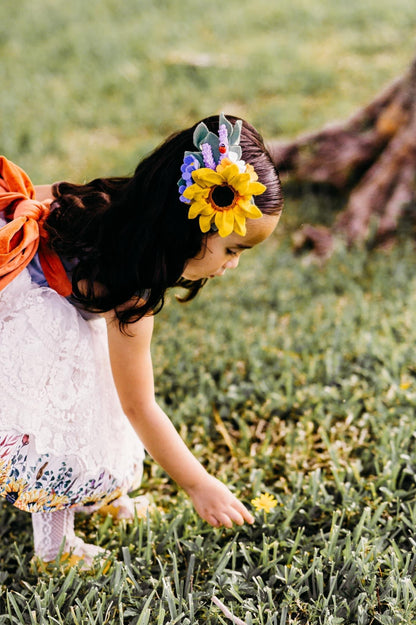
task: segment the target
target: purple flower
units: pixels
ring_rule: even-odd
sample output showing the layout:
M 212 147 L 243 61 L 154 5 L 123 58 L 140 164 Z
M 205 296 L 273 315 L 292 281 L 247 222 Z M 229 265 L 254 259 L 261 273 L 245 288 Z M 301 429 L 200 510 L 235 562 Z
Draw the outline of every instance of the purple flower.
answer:
M 215 172 L 216 167 L 216 164 L 213 155 L 211 146 L 207 143 L 205 143 L 201 145 L 201 149 L 205 166 L 208 168 L 213 169 Z
M 228 157 L 228 149 L 229 148 L 228 135 L 227 129 L 225 124 L 221 124 L 219 128 L 219 140 L 220 148 L 219 146 L 220 156 L 220 162 L 223 158 Z

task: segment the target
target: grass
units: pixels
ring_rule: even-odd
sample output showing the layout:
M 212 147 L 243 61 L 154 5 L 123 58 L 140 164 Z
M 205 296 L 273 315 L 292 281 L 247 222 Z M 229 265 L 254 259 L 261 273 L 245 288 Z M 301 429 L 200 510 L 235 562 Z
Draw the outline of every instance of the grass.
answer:
M 31 549 L 28 516 L 3 504 L 0 509 L 2 533 L 0 604 L 4 605 L 0 623 L 225 623 L 225 616 L 211 600 L 213 595 L 247 623 L 412 623 L 416 615 L 414 523 L 416 519 L 414 409 L 416 398 L 412 312 L 416 301 L 412 246 L 404 242 L 402 248 L 388 255 L 339 252 L 327 267 L 302 266 L 278 235 L 244 259 L 244 284 L 235 274 L 208 286 L 198 301 L 186 306 L 170 302 L 157 323 L 154 351 L 158 396 L 198 458 L 248 502 L 260 492 L 271 492 L 279 506 L 268 515 L 257 514 L 256 525 L 235 530 L 212 530 L 197 518 L 184 494 L 178 493 L 158 466 L 147 461 L 144 488 L 157 504 L 147 520 L 116 526 L 97 517 L 78 519 L 78 532 L 112 550 L 115 560 L 109 572 L 90 576 L 72 571 L 68 577 L 58 570 L 51 577 L 37 576 L 30 568 Z M 205 314 L 217 298 L 216 315 Z
M 169 133 L 213 112 L 226 111 L 248 117 L 269 139 L 320 127 L 324 122 L 349 115 L 407 67 L 414 52 L 416 18 L 411 0 L 335 3 L 330 0 L 315 2 L 303 0 L 271 2 L 262 0 L 244 2 L 212 0 L 208 5 L 200 0 L 170 0 L 154 2 L 147 0 L 95 0 L 58 3 L 48 0 L 3 0 L 3 12 L 0 28 L 0 76 L 2 87 L 0 140 L 3 152 L 27 169 L 38 184 L 68 176 L 75 180 L 107 173 L 127 173 L 133 169 L 138 157 L 152 148 Z
M 31 567 L 30 517 L 0 503 L 0 623 L 99 625 L 223 624 L 232 622 L 221 605 L 248 625 L 394 625 L 416 621 L 416 553 L 414 535 L 416 516 L 414 411 L 416 401 L 413 311 L 415 307 L 414 246 L 404 237 L 392 253 L 339 250 L 324 268 L 292 255 L 289 235 L 301 220 L 331 219 L 338 198 L 307 193 L 288 201 L 279 231 L 267 243 L 243 256 L 239 270 L 207 285 L 196 302 L 179 306 L 172 295 L 157 319 L 153 353 L 158 398 L 197 457 L 248 503 L 261 492 L 272 493 L 279 505 L 269 514 L 257 514 L 255 526 L 213 531 L 197 517 L 183 493 L 177 490 L 159 467 L 147 459 L 143 488 L 155 501 L 148 518 L 117 526 L 96 516 L 77 518 L 77 533 L 111 550 L 113 560 L 108 571 L 37 574 Z M 219 109 L 241 114 L 260 127 L 267 138 L 296 134 L 352 112 L 407 66 L 414 51 L 415 14 L 410 0 L 337 3 L 296 0 L 213 3 L 166 0 L 158 2 L 97 0 L 56 3 L 49 0 L 5 0 L 0 28 L 1 138 L 3 152 L 26 168 L 36 183 L 68 177 L 74 180 L 131 171 L 137 159 L 171 131 Z

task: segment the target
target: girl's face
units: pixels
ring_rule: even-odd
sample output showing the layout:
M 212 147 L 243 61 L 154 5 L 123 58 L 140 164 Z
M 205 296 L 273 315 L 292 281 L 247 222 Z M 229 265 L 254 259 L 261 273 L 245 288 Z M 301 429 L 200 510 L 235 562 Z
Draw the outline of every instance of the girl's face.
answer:
M 280 215 L 263 215 L 259 220 L 247 219 L 247 234 L 243 237 L 234 233 L 222 239 L 217 233 L 209 236 L 205 246 L 198 255 L 187 262 L 182 277 L 188 280 L 197 280 L 205 278 L 212 278 L 216 276 L 222 276 L 227 269 L 232 269 L 237 267 L 239 262 L 239 257 L 244 250 L 250 249 L 267 238 L 274 230 L 280 218 Z

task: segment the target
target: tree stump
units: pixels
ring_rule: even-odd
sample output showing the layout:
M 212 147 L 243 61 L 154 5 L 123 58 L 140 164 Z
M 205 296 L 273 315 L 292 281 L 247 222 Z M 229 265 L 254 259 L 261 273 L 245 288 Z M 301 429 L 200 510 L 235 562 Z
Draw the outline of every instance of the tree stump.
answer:
M 316 255 L 326 257 L 331 254 L 334 236 L 340 235 L 344 237 L 348 245 L 369 241 L 371 231 L 371 246 L 389 245 L 394 240 L 401 217 L 415 210 L 416 188 L 416 56 L 408 71 L 389 85 L 372 101 L 343 123 L 334 123 L 316 132 L 304 135 L 289 143 L 273 142 L 269 145 L 272 157 L 281 175 L 292 181 L 321 183 L 349 193 L 346 207 L 340 212 L 331 228 L 306 226 L 298 235 L 295 248 L 312 247 Z

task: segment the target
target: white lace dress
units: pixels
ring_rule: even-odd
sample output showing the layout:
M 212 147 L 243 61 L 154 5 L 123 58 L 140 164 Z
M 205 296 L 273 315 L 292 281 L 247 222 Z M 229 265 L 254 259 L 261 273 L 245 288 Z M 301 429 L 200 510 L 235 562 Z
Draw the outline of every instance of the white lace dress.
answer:
M 29 271 L 25 268 L 0 294 L 0 495 L 21 509 L 31 512 L 47 512 L 71 507 L 93 509 L 114 499 L 140 483 L 144 453 L 142 445 L 122 410 L 113 381 L 108 352 L 105 321 L 99 317 L 85 319 L 77 308 L 49 287 L 41 286 L 32 281 Z M 0 217 L 0 226 L 5 223 Z

